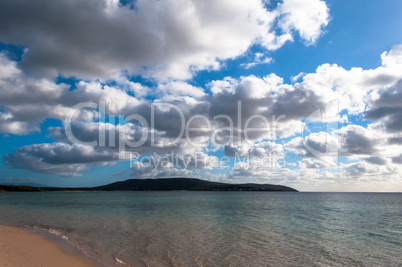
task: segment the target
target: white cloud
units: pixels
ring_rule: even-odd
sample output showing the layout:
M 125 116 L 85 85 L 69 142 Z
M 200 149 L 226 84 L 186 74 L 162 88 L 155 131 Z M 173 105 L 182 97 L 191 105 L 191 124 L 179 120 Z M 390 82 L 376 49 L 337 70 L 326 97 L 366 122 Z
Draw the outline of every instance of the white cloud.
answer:
M 400 59 L 402 52 L 401 45 L 393 47 L 390 51 L 382 53 L 382 65 L 374 69 L 369 69 L 365 70 L 361 68 L 354 68 L 347 70 L 335 64 L 324 64 L 318 67 L 315 73 L 304 74 L 302 83 L 295 84 L 295 87 L 303 87 L 315 92 L 319 96 L 323 98 L 325 103 L 335 99 L 339 99 L 340 110 L 347 110 L 349 114 L 355 115 L 366 111 L 386 91 L 392 91 L 395 86 L 399 89 L 402 78 L 402 65 Z
M 276 49 L 292 38 L 290 30 L 296 30 L 308 43 L 315 42 L 322 30 L 327 24 L 328 11 L 324 2 L 316 0 L 306 0 L 302 2 L 285 0 L 278 10 L 269 11 L 264 8 L 264 0 L 250 0 L 246 2 L 241 0 L 206 0 L 202 1 L 180 0 L 165 0 L 159 1 L 139 0 L 134 2 L 133 7 L 120 5 L 119 1 L 64 0 L 55 2 L 40 1 L 33 4 L 28 0 L 17 3 L 12 1 L 3 3 L 0 12 L 0 42 L 27 46 L 23 61 L 19 63 L 24 69 L 36 74 L 56 77 L 58 74 L 89 79 L 118 77 L 122 71 L 163 79 L 169 78 L 184 79 L 190 78 L 195 71 L 206 69 L 216 69 L 220 67 L 219 61 L 236 57 L 243 54 L 252 44 L 260 44 L 269 49 Z M 275 22 L 278 18 L 280 26 L 288 32 L 281 35 L 276 33 Z M 295 12 L 292 5 L 296 5 L 300 8 L 308 12 Z
M 11 168 L 17 168 L 26 169 L 31 171 L 51 174 L 55 174 L 63 176 L 82 176 L 80 172 L 88 168 L 87 164 L 103 165 L 114 162 L 118 159 L 118 153 L 115 151 L 107 149 L 102 149 L 93 147 L 76 145 L 71 145 L 63 143 L 53 143 L 51 144 L 38 144 L 21 147 L 13 154 L 9 154 L 4 156 L 5 165 Z
M 273 58 L 265 56 L 264 58 L 264 54 L 260 53 L 255 53 L 253 61 L 248 63 L 242 63 L 241 66 L 242 66 L 246 69 L 249 69 L 258 65 L 264 64 L 268 64 L 272 62 L 273 60 Z
M 38 126 L 28 122 L 17 121 L 13 120 L 13 115 L 10 113 L 5 113 L 0 111 L 0 133 L 5 133 L 18 134 L 16 135 L 23 134 L 27 134 L 33 131 L 40 131 L 40 129 Z
M 158 87 L 159 91 L 160 89 L 163 94 L 169 93 L 173 95 L 180 96 L 186 96 L 201 97 L 205 95 L 204 91 L 202 88 L 193 86 L 185 82 L 181 81 L 173 81 L 168 83 L 160 84 Z
M 382 63 L 383 66 L 390 68 L 396 67 L 400 68 L 400 67 L 402 64 L 402 44 L 400 44 L 394 46 L 391 51 L 387 52 L 383 52 L 381 55 Z
M 345 182 L 362 179 L 371 180 L 382 174 L 394 181 L 400 172 L 401 131 L 401 101 L 402 75 L 400 71 L 400 46 L 396 46 L 382 55 L 382 67 L 365 70 L 360 68 L 344 69 L 336 65 L 324 64 L 318 67 L 315 73 L 304 74 L 302 82 L 294 84 L 285 84 L 282 78 L 272 74 L 262 77 L 250 76 L 212 81 L 209 85 L 213 95 L 207 95 L 202 88 L 196 87 L 182 81 L 167 81 L 152 88 L 122 79 L 108 85 L 99 81 L 79 81 L 75 90 L 64 84 L 57 84 L 50 79 L 35 78 L 20 70 L 16 63 L 8 59 L 4 54 L 0 54 L 0 131 L 15 134 L 26 134 L 32 131 L 39 131 L 39 123 L 47 118 L 63 119 L 66 113 L 73 105 L 82 102 L 106 100 L 114 105 L 113 109 L 108 106 L 106 112 L 115 115 L 140 114 L 150 123 L 151 103 L 165 102 L 176 105 L 182 110 L 185 122 L 194 115 L 203 115 L 212 120 L 212 130 L 227 126 L 226 120 L 213 120 L 215 115 L 227 115 L 234 123 L 234 136 L 240 136 L 239 140 L 228 141 L 229 132 L 218 132 L 222 147 L 210 148 L 211 131 L 193 131 L 191 137 L 200 140 L 201 148 L 195 148 L 183 139 L 174 145 L 169 143 L 178 136 L 182 122 L 176 111 L 167 107 L 155 109 L 154 129 L 147 129 L 155 135 L 156 147 L 146 143 L 141 147 L 127 151 L 143 154 L 152 153 L 161 156 L 172 151 L 184 155 L 207 150 L 224 148 L 227 155 L 250 153 L 256 156 L 263 156 L 274 151 L 280 155 L 292 151 L 305 158 L 300 161 L 297 170 L 282 169 L 275 171 L 236 165 L 228 179 L 239 179 L 243 177 L 255 177 L 262 181 L 265 177 L 277 182 L 285 176 L 285 181 L 302 183 L 303 178 L 308 182 L 337 180 Z M 16 168 L 23 168 L 38 172 L 66 175 L 78 175 L 92 164 L 104 164 L 116 160 L 117 151 L 108 147 L 102 149 L 95 147 L 90 154 L 83 147 L 75 147 L 67 141 L 61 128 L 50 129 L 51 136 L 66 144 L 55 143 L 50 145 L 39 144 L 21 148 L 14 153 L 7 156 L 7 165 Z M 374 121 L 366 127 L 351 124 L 329 133 L 312 133 L 306 137 L 305 143 L 316 150 L 327 153 L 327 162 L 333 162 L 337 154 L 354 162 L 341 165 L 344 171 L 336 172 L 323 163 L 311 158 L 313 154 L 306 148 L 301 137 L 297 136 L 283 146 L 270 141 L 276 137 L 288 137 L 301 132 L 301 121 L 333 99 L 339 99 L 340 110 L 348 113 L 338 118 L 341 123 L 349 122 L 348 117 L 359 114 Z M 90 141 L 99 138 L 99 126 L 115 132 L 126 131 L 130 141 L 138 140 L 138 136 L 146 130 L 135 124 L 116 125 L 93 122 L 99 114 L 96 110 L 82 112 L 75 117 L 73 128 L 79 139 Z M 239 146 L 239 141 L 245 137 L 243 127 L 248 119 L 256 114 L 266 118 L 285 116 L 277 125 L 277 133 L 274 137 L 270 132 L 249 133 L 250 144 Z M 199 175 L 193 172 L 183 172 L 183 165 L 160 169 L 152 174 L 139 165 L 139 176 L 156 177 L 175 173 L 179 175 Z M 262 121 L 254 120 L 248 126 L 260 128 Z M 194 121 L 193 127 L 203 127 L 202 123 Z M 239 100 L 241 104 L 240 123 L 238 106 Z M 50 151 L 56 160 L 50 162 Z M 198 169 L 213 169 L 210 165 Z M 154 100 L 149 95 L 159 97 Z M 240 135 L 237 131 L 240 124 Z
M 330 168 L 334 166 L 332 164 L 332 166 L 323 161 L 309 158 L 303 158 L 299 163 L 299 167 L 302 169 L 317 169 Z
M 257 143 L 248 146 L 246 145 L 241 146 L 230 144 L 224 147 L 224 151 L 226 156 L 233 157 L 259 157 L 259 158 L 272 156 L 279 157 L 284 157 L 284 152 L 283 145 L 274 142 L 266 141 L 264 142 Z
M 309 44 L 314 44 L 322 33 L 322 28 L 328 25 L 329 21 L 329 10 L 324 1 L 318 0 L 285 0 L 280 4 L 278 8 L 283 17 L 279 23 L 283 30 L 289 32 L 292 30 L 297 30 L 302 38 Z

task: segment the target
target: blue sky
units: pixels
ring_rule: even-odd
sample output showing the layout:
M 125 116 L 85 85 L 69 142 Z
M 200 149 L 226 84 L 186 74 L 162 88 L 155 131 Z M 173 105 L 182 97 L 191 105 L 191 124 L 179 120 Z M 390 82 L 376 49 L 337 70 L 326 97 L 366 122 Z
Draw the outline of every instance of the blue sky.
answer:
M 234 183 L 247 182 L 283 184 L 307 191 L 401 191 L 402 149 L 402 59 L 401 1 L 322 1 L 318 0 L 244 1 L 136 1 L 129 5 L 114 1 L 64 1 L 31 3 L 22 1 L 0 2 L 0 125 L 1 139 L 0 184 L 40 184 L 52 186 L 94 186 L 131 178 L 190 177 Z M 98 107 L 77 110 L 71 124 L 73 134 L 81 141 L 100 141 L 100 132 L 115 136 L 117 144 L 126 140 L 125 147 L 114 146 L 107 139 L 104 145 L 77 144 L 66 135 L 66 116 L 78 103 L 94 103 Z M 276 128 L 276 135 L 272 136 L 273 129 L 253 132 L 252 137 L 246 140 L 244 123 L 253 116 L 259 116 L 249 124 L 257 128 L 263 127 L 261 116 L 271 124 L 281 116 Z M 178 109 L 195 130 L 188 135 L 199 145 L 195 147 L 184 134 L 177 139 L 182 125 Z M 213 119 L 221 114 L 234 121 L 234 139 L 222 127 L 228 127 L 226 119 Z M 136 120 L 109 120 L 118 117 L 126 118 L 133 114 L 144 119 L 148 127 Z M 261 166 L 251 163 L 252 159 L 281 163 Z M 128 142 L 138 141 L 141 136 L 147 137 L 141 146 L 129 147 Z M 103 101 L 112 109 L 101 110 L 99 105 Z M 303 123 L 314 122 L 302 131 Z M 329 103 L 337 102 L 335 112 Z M 169 109 L 154 105 L 169 104 Z M 213 162 L 226 162 L 218 166 Z M 239 113 L 243 120 L 238 124 Z

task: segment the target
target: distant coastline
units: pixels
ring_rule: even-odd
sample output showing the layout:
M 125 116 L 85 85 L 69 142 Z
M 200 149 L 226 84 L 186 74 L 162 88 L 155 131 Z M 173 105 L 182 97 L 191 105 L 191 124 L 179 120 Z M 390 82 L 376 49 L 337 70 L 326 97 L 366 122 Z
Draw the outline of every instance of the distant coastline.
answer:
M 36 192 L 59 191 L 173 191 L 177 190 L 188 191 L 264 191 L 287 192 L 298 192 L 297 190 L 283 185 L 261 184 L 252 183 L 236 184 L 232 184 L 208 181 L 192 178 L 162 178 L 158 179 L 131 179 L 124 181 L 117 182 L 101 186 L 93 187 L 72 188 L 54 187 L 45 187 L 4 185 L 0 185 L 0 192 Z

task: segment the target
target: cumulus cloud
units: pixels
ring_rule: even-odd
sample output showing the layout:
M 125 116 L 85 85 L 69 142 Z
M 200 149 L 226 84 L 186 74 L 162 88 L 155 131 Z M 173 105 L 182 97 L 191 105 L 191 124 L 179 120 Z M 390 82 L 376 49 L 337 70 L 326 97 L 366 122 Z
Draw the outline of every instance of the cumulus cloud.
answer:
M 374 164 L 369 164 L 366 162 L 357 162 L 359 163 L 355 163 L 347 164 L 343 166 L 346 174 L 352 177 L 353 178 L 365 176 L 372 176 L 385 175 L 396 174 L 396 169 L 391 168 L 386 166 L 381 166 Z
M 171 152 L 184 155 L 182 160 L 178 159 L 179 164 L 152 171 L 141 165 L 131 168 L 132 175 L 140 177 L 160 177 L 175 173 L 179 176 L 198 175 L 185 168 L 211 169 L 211 165 L 201 165 L 189 155 L 195 152 L 204 152 L 210 149 L 223 149 L 226 155 L 232 157 L 236 154 L 263 157 L 273 153 L 281 156 L 290 151 L 304 157 L 297 166 L 303 173 L 302 177 L 310 179 L 339 179 L 337 175 L 326 171 L 329 166 L 314 159 L 315 155 L 308 147 L 328 156 L 326 163 L 334 162 L 334 157 L 341 156 L 357 162 L 344 165 L 344 179 L 370 175 L 376 171 L 385 175 L 397 175 L 400 161 L 400 96 L 402 76 L 400 72 L 400 45 L 382 55 L 382 66 L 368 70 L 357 68 L 346 70 L 336 65 L 325 64 L 318 67 L 315 73 L 303 74 L 302 81 L 294 84 L 286 84 L 281 77 L 271 74 L 264 77 L 248 76 L 237 78 L 230 77 L 210 82 L 205 89 L 180 81 L 168 81 L 160 83 L 153 88 L 124 80 L 109 83 L 98 81 L 78 81 L 74 90 L 65 84 L 58 84 L 48 78 L 36 78 L 21 70 L 17 63 L 0 54 L 0 131 L 15 134 L 26 134 L 33 131 L 39 131 L 39 123 L 47 118 L 63 119 L 70 108 L 81 102 L 93 102 L 106 101 L 106 115 L 141 115 L 148 124 L 147 128 L 136 122 L 109 123 L 100 121 L 99 109 L 84 109 L 77 113 L 72 124 L 72 132 L 81 141 L 99 141 L 99 129 L 105 132 L 105 147 L 85 147 L 70 143 L 62 127 L 49 129 L 49 135 L 59 142 L 52 144 L 39 144 L 21 148 L 5 157 L 6 165 L 13 168 L 23 168 L 38 172 L 75 176 L 94 164 L 106 164 L 116 161 L 119 155 L 117 148 L 110 143 L 120 144 L 121 132 L 131 142 L 138 141 L 144 133 L 148 139 L 141 147 L 127 147 L 127 152 L 136 152 L 141 155 L 155 153 L 155 157 L 161 157 Z M 302 121 L 315 111 L 324 109 L 325 105 L 333 99 L 339 99 L 339 110 L 349 115 L 363 114 L 373 121 L 366 127 L 350 124 L 336 131 L 311 133 L 303 139 L 299 135 Z M 242 177 L 271 177 L 273 181 L 286 174 L 289 180 L 299 180 L 297 171 L 289 170 L 275 171 L 236 165 L 228 178 L 235 179 Z M 198 141 L 199 147 L 195 147 L 182 137 L 176 142 L 171 143 L 179 136 L 183 123 L 187 123 L 195 115 L 200 115 L 211 122 L 211 129 L 205 130 L 206 122 L 202 117 L 192 121 L 189 136 Z M 283 146 L 272 141 L 277 137 L 291 137 L 295 137 Z M 218 139 L 218 147 L 210 147 L 212 137 Z M 263 130 L 245 132 L 246 125 L 250 128 Z M 251 143 L 241 143 L 247 136 Z M 155 137 L 153 145 L 150 139 L 151 134 Z M 341 123 L 349 122 L 339 117 Z M 153 110 L 152 104 L 160 105 Z M 318 168 L 322 172 L 312 172 Z
M 378 156 L 371 156 L 363 159 L 366 161 L 366 162 L 378 165 L 385 165 L 387 164 L 387 160 L 385 158 Z
M 234 79 L 229 77 L 222 80 L 212 81 L 209 86 L 213 96 L 206 95 L 201 88 L 195 87 L 183 82 L 168 82 L 158 86 L 163 95 L 153 103 L 167 102 L 179 106 L 187 119 L 194 114 L 201 114 L 213 118 L 217 115 L 227 115 L 237 127 L 238 104 L 241 100 L 241 122 L 243 126 L 252 115 L 260 115 L 268 119 L 272 125 L 272 116 L 281 117 L 281 122 L 276 127 L 278 137 L 287 137 L 296 133 L 300 128 L 300 121 L 333 99 L 339 99 L 340 110 L 346 110 L 350 113 L 363 112 L 368 104 L 371 108 L 367 113 L 366 117 L 378 120 L 390 131 L 398 131 L 398 93 L 401 85 L 397 82 L 400 76 L 395 66 L 399 61 L 395 60 L 395 64 L 382 64 L 393 66 L 364 71 L 360 69 L 345 70 L 337 66 L 321 65 L 315 73 L 304 75 L 303 82 L 292 85 L 284 84 L 282 79 L 274 74 L 261 78 L 251 76 Z M 135 83 L 127 82 L 111 86 L 97 82 L 77 82 L 77 89 L 71 91 L 68 85 L 55 83 L 49 80 L 29 77 L 18 68 L 15 62 L 7 59 L 3 53 L 0 57 L 1 73 L 1 98 L 0 104 L 3 109 L 1 119 L 3 121 L 2 132 L 27 134 L 31 130 L 39 130 L 38 125 L 44 118 L 55 118 L 62 119 L 72 106 L 83 101 L 97 102 L 103 99 L 114 104 L 114 109 L 107 109 L 108 113 L 118 115 L 139 114 L 149 119 L 151 101 L 140 98 L 149 93 L 150 89 Z M 175 110 L 159 112 L 156 118 L 156 128 L 168 134 L 180 131 L 180 118 Z M 93 110 L 81 110 L 77 117 L 91 121 L 99 115 Z M 261 132 L 255 132 L 249 134 L 253 141 L 273 137 Z M 249 122 L 250 127 L 264 127 L 267 123 L 257 118 Z M 397 48 L 390 51 L 385 58 L 389 61 L 399 56 Z M 218 126 L 227 126 L 227 120 L 221 118 L 216 121 Z M 368 92 L 367 103 L 360 101 Z M 133 91 L 138 97 L 129 94 Z M 226 139 L 223 132 L 221 138 Z M 393 102 L 387 101 L 391 97 Z
M 283 3 L 279 4 L 279 10 L 284 18 L 280 21 L 280 25 L 282 29 L 288 32 L 292 30 L 297 30 L 302 38 L 309 44 L 314 44 L 322 33 L 322 28 L 326 26 L 329 22 L 329 10 L 324 1 L 316 0 L 284 0 Z
M 282 145 L 274 142 L 267 141 L 263 142 L 257 143 L 250 146 L 238 146 L 231 144 L 225 146 L 224 149 L 225 155 L 231 157 L 258 157 L 263 158 L 261 157 L 275 156 L 280 157 L 284 156 L 284 150 Z
M 318 109 L 322 108 L 325 104 L 327 99 L 316 94 L 316 92 L 306 87 L 284 84 L 282 79 L 274 74 L 261 78 L 253 76 L 242 77 L 239 79 L 227 78 L 223 80 L 210 82 L 210 85 L 213 96 L 210 102 L 210 108 L 209 110 L 211 117 L 222 115 L 226 117 L 217 119 L 222 128 L 229 127 L 228 118 L 233 122 L 234 128 L 238 129 L 234 136 L 238 136 L 244 138 L 248 137 L 252 142 L 261 141 L 265 139 L 275 139 L 277 136 L 282 137 L 289 137 L 296 133 L 301 131 L 301 121 Z M 247 132 L 248 136 L 245 136 L 247 128 L 261 129 Z M 220 139 L 225 140 L 224 132 Z
M 18 134 L 16 135 L 23 134 L 27 134 L 33 131 L 39 131 L 40 129 L 37 124 L 27 122 L 17 121 L 13 119 L 14 115 L 10 113 L 5 113 L 0 111 L 0 132 L 3 133 Z
M 360 154 L 364 154 L 368 155 L 373 154 L 377 151 L 376 145 L 379 143 L 371 134 L 370 136 L 370 131 L 366 129 L 361 126 L 355 125 L 349 125 L 342 128 L 337 132 L 340 138 L 340 151 L 342 155 Z
M 133 109 L 144 102 L 128 95 L 124 89 L 109 86 L 95 82 L 86 82 L 82 81 L 78 82 L 75 90 L 70 91 L 70 86 L 65 84 L 57 84 L 51 80 L 40 78 L 34 78 L 21 71 L 14 62 L 10 60 L 2 53 L 0 53 L 0 107 L 2 110 L 0 120 L 4 122 L 1 131 L 17 134 L 25 134 L 39 130 L 38 126 L 45 118 L 53 118 L 63 120 L 71 108 L 78 104 L 86 102 L 92 102 L 98 104 L 102 100 L 113 103 L 116 107 L 113 111 L 118 114 L 122 112 L 126 109 Z M 99 117 L 99 112 L 94 109 L 79 109 L 73 116 L 72 120 L 91 121 Z M 112 111 L 108 110 L 112 115 Z
M 323 161 L 313 159 L 309 158 L 304 158 L 306 159 L 302 159 L 299 163 L 299 167 L 302 169 L 319 169 L 328 168 L 332 167 L 332 166 L 328 164 Z
M 323 132 L 312 133 L 304 137 L 297 137 L 285 144 L 285 148 L 289 151 L 291 151 L 302 157 L 315 157 L 319 156 L 323 157 L 344 156 L 364 157 L 368 161 L 377 162 L 381 162 L 381 158 L 373 157 L 369 159 L 363 156 L 375 155 L 381 153 L 386 154 L 390 152 L 387 148 L 386 143 L 387 138 L 384 133 L 376 131 L 372 129 L 367 129 L 358 125 L 348 125 L 337 130 L 335 130 L 329 133 Z M 317 151 L 320 153 L 315 153 Z
M 398 155 L 400 156 L 392 157 L 392 162 L 398 164 L 402 164 L 402 154 Z
M 187 83 L 180 81 L 173 81 L 175 82 L 171 82 L 159 85 L 158 88 L 160 90 L 164 93 L 171 93 L 171 94 L 180 96 L 181 95 L 188 96 L 201 97 L 205 95 L 204 91 L 202 88 L 193 86 Z
M 318 155 L 325 157 L 337 156 L 338 152 L 338 142 L 337 138 L 329 133 L 323 132 L 318 132 L 316 133 L 312 133 L 305 137 L 298 137 L 294 138 L 285 145 L 286 150 L 291 151 L 300 156 L 305 157 L 315 157 Z
M 388 88 L 379 93 L 379 95 L 375 97 L 373 95 L 374 100 L 370 101 L 370 109 L 365 114 L 368 119 L 376 120 L 380 121 L 379 123 L 386 131 L 394 133 L 398 133 L 402 132 L 402 78 L 396 85 Z
M 302 3 L 286 0 L 278 10 L 268 11 L 261 0 L 239 1 L 214 1 L 169 0 L 157 1 L 138 0 L 129 5 L 122 5 L 118 0 L 106 1 L 92 1 L 62 0 L 50 2 L 41 0 L 34 3 L 26 0 L 6 1 L 0 5 L 0 42 L 19 45 L 27 47 L 21 65 L 24 69 L 40 75 L 57 76 L 58 74 L 83 78 L 108 78 L 119 76 L 121 71 L 164 79 L 170 77 L 182 79 L 189 78 L 194 71 L 205 69 L 217 69 L 220 65 L 219 61 L 242 55 L 253 44 L 258 43 L 269 49 L 276 49 L 288 40 L 292 40 L 290 32 L 293 28 L 308 42 L 314 42 L 328 22 L 328 9 L 323 1 L 315 0 L 306 0 Z M 277 34 L 274 21 L 279 19 L 282 30 L 287 30 L 285 34 Z M 295 4 L 309 12 L 296 11 L 291 7 Z
M 175 142 L 176 138 L 168 136 L 162 132 L 155 130 L 151 131 L 138 125 L 127 123 L 123 125 L 119 124 L 115 125 L 103 122 L 87 122 L 85 123 L 75 123 L 71 125 L 71 134 L 82 144 L 109 148 L 118 151 L 135 152 L 139 154 L 159 153 L 160 154 L 172 153 L 183 154 L 193 153 L 198 150 L 184 139 L 180 139 Z M 70 143 L 72 146 L 75 142 L 68 137 L 64 127 L 53 127 L 49 129 L 48 136 L 52 137 L 61 142 Z
M 146 156 L 146 161 L 132 161 L 131 175 L 137 177 L 160 177 L 175 173 L 179 176 L 188 176 L 192 174 L 191 169 L 203 169 L 224 168 L 225 166 L 218 158 L 196 150 L 190 145 L 185 146 L 182 142 L 169 145 L 162 142 L 170 142 L 159 136 L 152 147 L 150 141 L 140 146 L 133 146 L 127 145 L 127 141 L 132 144 L 138 141 L 141 129 L 133 125 L 116 126 L 110 124 L 92 123 L 74 125 L 72 132 L 80 142 L 91 142 L 96 141 L 97 145 L 72 144 L 60 127 L 49 129 L 49 135 L 60 141 L 49 144 L 35 144 L 18 148 L 16 153 L 4 155 L 5 165 L 11 168 L 18 168 L 38 172 L 67 176 L 81 176 L 81 172 L 87 169 L 92 165 L 103 165 L 123 160 L 127 161 L 139 156 L 154 153 L 150 156 Z M 99 131 L 104 131 L 105 142 L 100 146 Z M 119 144 L 122 131 L 125 135 L 124 148 Z
M 281 182 L 284 183 L 290 176 L 285 176 L 281 177 L 280 172 L 282 171 L 278 171 L 277 168 L 272 169 L 264 168 L 258 168 L 246 162 L 246 163 L 242 162 L 238 162 L 232 169 L 229 175 L 230 178 L 235 179 L 247 178 L 250 179 L 257 179 L 261 181 L 273 183 L 277 183 Z
M 254 59 L 252 62 L 246 63 L 242 63 L 241 66 L 242 66 L 246 69 L 249 69 L 258 65 L 264 64 L 268 64 L 272 62 L 274 60 L 270 57 L 265 57 L 263 53 L 259 53 L 259 52 L 254 54 Z
M 328 133 L 321 132 L 317 133 L 312 133 L 304 138 L 297 137 L 285 144 L 285 150 L 293 152 L 300 156 L 305 157 L 299 163 L 299 169 L 315 169 L 317 173 L 313 176 L 317 179 L 323 179 L 321 169 L 330 171 L 337 174 L 336 178 L 339 182 L 346 183 L 357 181 L 373 182 L 379 179 L 396 181 L 398 180 L 402 170 L 400 166 L 400 144 L 390 144 L 388 140 L 393 135 L 372 127 L 365 128 L 357 125 L 349 125 Z M 343 163 L 333 164 L 336 157 L 345 157 L 353 163 Z M 322 152 L 317 154 L 315 151 Z M 332 147 L 334 149 L 327 149 Z
M 230 179 L 242 179 L 246 178 L 261 183 L 272 183 L 291 184 L 293 183 L 298 184 L 302 183 L 310 184 L 316 182 L 320 176 L 324 179 L 331 180 L 329 179 L 333 179 L 338 175 L 331 173 L 327 172 L 319 174 L 316 169 L 306 169 L 308 168 L 293 170 L 286 167 L 288 166 L 282 166 L 271 168 L 263 167 L 263 168 L 247 163 L 242 162 L 238 162 L 232 169 L 229 175 Z
M 401 55 L 401 44 L 393 47 L 390 51 L 382 53 L 382 65 L 374 69 L 369 69 L 365 70 L 361 68 L 354 68 L 347 70 L 335 64 L 323 64 L 318 67 L 314 73 L 304 74 L 302 82 L 295 84 L 295 86 L 305 87 L 314 92 L 319 96 L 324 98 L 329 102 L 330 100 L 339 99 L 340 110 L 347 110 L 349 114 L 356 115 L 364 112 L 371 107 L 375 108 L 381 103 L 381 95 L 388 92 L 394 92 L 400 88 L 400 82 L 402 79 L 401 64 L 399 58 Z M 376 102 L 378 99 L 380 102 Z
M 399 45 L 395 45 L 388 53 L 387 51 L 382 53 L 381 55 L 382 63 L 385 67 L 397 67 L 401 65 L 402 65 L 402 44 L 397 44 Z
M 26 169 L 31 171 L 51 174 L 55 174 L 63 176 L 81 176 L 80 172 L 88 168 L 87 164 L 103 165 L 114 162 L 118 159 L 118 153 L 115 151 L 107 149 L 101 149 L 93 147 L 76 145 L 72 145 L 64 143 L 54 143 L 50 144 L 38 144 L 26 146 L 17 149 L 16 153 L 4 155 L 4 164 L 11 168 L 15 168 Z

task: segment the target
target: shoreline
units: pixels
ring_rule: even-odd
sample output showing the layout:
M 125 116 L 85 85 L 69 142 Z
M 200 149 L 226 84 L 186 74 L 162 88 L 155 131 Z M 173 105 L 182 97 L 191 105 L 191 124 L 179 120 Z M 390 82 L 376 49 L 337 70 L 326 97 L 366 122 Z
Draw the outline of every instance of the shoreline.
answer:
M 67 267 L 71 266 L 84 267 L 91 267 L 96 266 L 90 260 L 74 255 L 69 254 L 66 252 L 55 243 L 47 239 L 38 233 L 21 228 L 11 226 L 7 226 L 0 224 L 0 266 L 37 266 L 50 267 L 54 266 Z

